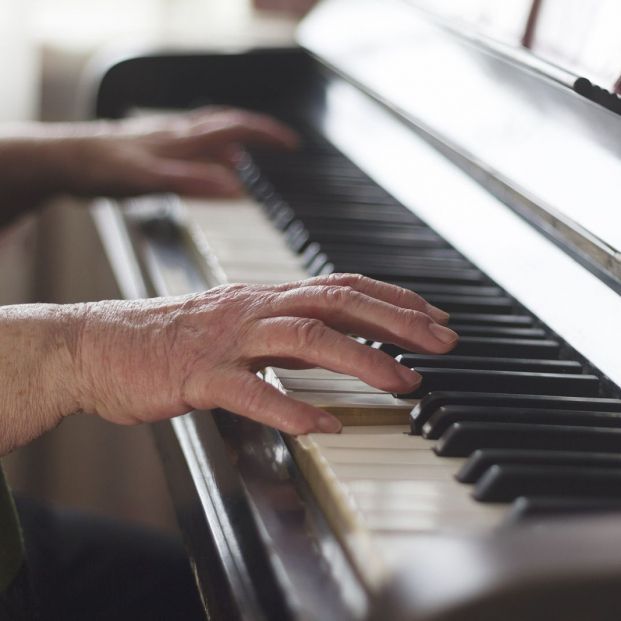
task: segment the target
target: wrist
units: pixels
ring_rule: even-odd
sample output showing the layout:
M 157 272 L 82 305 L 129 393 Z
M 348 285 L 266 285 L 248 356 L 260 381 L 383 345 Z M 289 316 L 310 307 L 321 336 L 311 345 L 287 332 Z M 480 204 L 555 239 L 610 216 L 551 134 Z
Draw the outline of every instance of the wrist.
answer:
M 30 205 L 57 194 L 67 193 L 82 194 L 89 191 L 93 178 L 98 175 L 97 158 L 93 156 L 93 143 L 107 131 L 107 123 L 102 122 L 63 124 L 32 123 L 16 125 L 4 132 L 0 139 L 0 163 L 3 173 L 0 185 L 3 194 L 24 204 Z
M 76 378 L 75 358 L 72 354 L 71 348 L 79 329 L 79 313 L 76 308 L 36 304 L 0 308 L 0 373 L 3 378 L 3 392 L 0 398 L 0 455 L 30 441 L 60 423 L 64 417 L 80 410 Z
M 66 304 L 64 305 L 45 305 L 45 317 L 42 323 L 44 356 L 47 367 L 43 372 L 45 376 L 49 390 L 57 406 L 57 415 L 60 419 L 83 410 L 83 402 L 80 378 L 80 344 L 87 304 Z

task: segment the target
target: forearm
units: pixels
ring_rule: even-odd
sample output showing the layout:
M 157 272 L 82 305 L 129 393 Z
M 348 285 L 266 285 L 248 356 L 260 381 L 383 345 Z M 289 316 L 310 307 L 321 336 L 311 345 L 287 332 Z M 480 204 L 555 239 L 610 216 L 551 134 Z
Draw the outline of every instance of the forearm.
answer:
M 77 193 L 85 178 L 85 166 L 92 167 L 92 163 L 84 155 L 83 138 L 97 133 L 97 124 L 61 124 L 25 123 L 5 126 L 0 132 L 0 223 L 8 221 L 14 217 L 36 206 L 46 199 L 60 193 Z
M 25 444 L 57 425 L 63 417 L 78 410 L 74 387 L 75 383 L 75 351 L 79 334 L 75 328 L 80 306 L 38 305 L 0 306 L 0 455 L 4 455 L 16 448 Z

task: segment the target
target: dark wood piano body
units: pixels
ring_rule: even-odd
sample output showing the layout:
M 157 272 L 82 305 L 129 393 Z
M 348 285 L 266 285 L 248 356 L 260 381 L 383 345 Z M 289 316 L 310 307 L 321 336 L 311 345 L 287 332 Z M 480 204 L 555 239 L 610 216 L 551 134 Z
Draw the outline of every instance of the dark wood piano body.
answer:
M 183 532 L 210 619 L 233 619 L 434 619 L 616 619 L 621 608 L 621 522 L 617 525 L 618 516 L 569 520 L 544 536 L 530 528 L 478 538 L 424 537 L 412 544 L 412 567 L 389 580 L 380 594 L 366 591 L 293 459 L 286 440 L 279 433 L 225 412 L 195 412 L 154 428 Z M 343 78 L 327 53 L 323 63 L 299 48 L 212 55 L 163 53 L 125 59 L 106 70 L 97 90 L 95 115 L 119 119 L 136 108 L 190 108 L 206 104 L 235 105 L 302 120 L 331 138 L 326 113 L 337 90 L 348 94 L 357 77 Z M 465 145 L 387 101 L 369 85 L 359 84 L 361 95 L 403 128 L 437 149 L 461 171 L 478 181 L 490 195 L 499 198 L 619 293 L 619 269 L 614 248 L 587 234 L 537 200 L 536 191 L 495 170 L 492 162 L 482 160 Z M 211 285 L 189 248 L 183 224 L 163 200 L 164 208 L 139 218 L 129 217 L 106 200 L 95 211 L 95 217 L 127 298 L 180 293 L 168 286 L 166 273 L 182 274 L 182 288 L 190 292 Z M 524 67 L 505 51 L 467 40 L 461 43 L 514 93 L 524 88 L 598 140 L 620 135 L 619 124 L 610 112 L 580 98 L 565 84 L 541 75 L 539 67 Z M 607 380 L 607 394 L 619 396 L 614 381 Z

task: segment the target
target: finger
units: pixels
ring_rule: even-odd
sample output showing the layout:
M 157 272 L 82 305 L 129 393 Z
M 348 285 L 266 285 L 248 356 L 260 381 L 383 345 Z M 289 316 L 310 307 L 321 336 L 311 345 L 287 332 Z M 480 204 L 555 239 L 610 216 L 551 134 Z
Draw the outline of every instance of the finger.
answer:
M 217 115 L 237 112 L 238 109 L 230 106 L 217 104 L 208 104 L 190 110 L 184 114 L 185 117 L 195 122 L 204 121 Z
M 398 363 L 390 356 L 383 352 L 364 345 L 332 329 L 316 319 L 285 317 L 278 317 L 259 320 L 253 327 L 251 335 L 243 346 L 247 357 L 263 366 L 267 366 L 275 359 L 301 362 L 308 365 L 320 367 L 344 374 L 356 376 L 366 383 L 381 390 L 392 392 L 409 392 L 420 383 L 421 378 L 419 374 Z
M 222 408 L 276 428 L 284 432 L 296 435 L 315 432 L 338 433 L 341 429 L 342 425 L 335 417 L 320 409 L 288 397 L 252 373 L 239 371 L 233 374 L 227 375 L 225 380 L 221 381 L 222 388 L 216 389 L 215 402 Z
M 244 112 L 236 112 L 222 115 L 221 119 L 210 119 L 191 128 L 189 136 L 183 139 L 183 148 L 197 152 L 219 149 L 223 146 L 233 143 L 291 149 L 295 149 L 299 143 L 299 138 L 296 133 L 285 125 L 268 116 Z
M 243 195 L 243 190 L 240 182 L 233 172 L 219 164 L 178 160 L 156 159 L 151 164 L 148 172 L 149 178 L 147 191 L 173 192 L 184 195 L 193 196 L 236 197 Z
M 173 152 L 169 149 L 160 155 L 168 159 L 208 163 L 216 163 L 235 171 L 247 156 L 247 150 L 240 144 L 231 143 L 223 146 L 217 149 L 212 149 L 208 152 L 202 152 L 198 154 L 194 151 L 185 152 L 177 149 Z
M 354 334 L 378 341 L 394 343 L 409 350 L 436 353 L 444 353 L 450 350 L 458 340 L 458 335 L 450 329 L 435 323 L 431 317 L 423 312 L 397 306 L 362 293 L 349 287 L 350 286 L 307 286 L 283 292 L 272 297 L 268 310 L 271 315 L 284 316 L 307 317 L 317 319 L 341 332 Z
M 442 310 L 428 303 L 423 297 L 416 293 L 398 286 L 376 280 L 357 274 L 347 274 L 336 273 L 328 275 L 320 276 L 289 284 L 288 288 L 303 287 L 310 287 L 322 285 L 348 287 L 372 297 L 402 308 L 421 311 L 427 314 L 439 323 L 446 324 L 449 318 L 449 314 Z

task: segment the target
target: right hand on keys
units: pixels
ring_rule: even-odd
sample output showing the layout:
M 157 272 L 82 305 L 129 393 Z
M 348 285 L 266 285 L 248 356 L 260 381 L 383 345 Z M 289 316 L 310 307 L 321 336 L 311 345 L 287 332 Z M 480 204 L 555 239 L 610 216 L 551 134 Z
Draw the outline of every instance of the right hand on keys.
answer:
M 269 365 L 293 368 L 321 367 L 355 376 L 381 390 L 403 392 L 413 389 L 422 380 L 417 373 L 397 363 L 392 357 L 346 336 L 350 332 L 370 339 L 394 343 L 414 352 L 446 353 L 456 344 L 457 334 L 443 325 L 449 316 L 412 292 L 358 275 L 330 275 L 276 286 L 225 285 L 206 292 L 179 297 L 134 301 L 112 301 L 62 306 L 16 306 L 12 316 L 17 332 L 30 343 L 8 377 L 8 410 L 21 419 L 22 434 L 11 441 L 11 449 L 52 427 L 67 415 L 84 410 L 121 425 L 152 422 L 180 415 L 192 409 L 223 408 L 293 434 L 340 431 L 340 422 L 329 413 L 286 396 L 257 377 L 257 371 Z M 38 378 L 37 393 L 46 397 L 29 404 L 23 390 L 10 390 L 24 373 Z M 17 345 L 3 339 L 0 330 L 0 359 Z M 23 411 L 29 411 L 32 425 L 25 430 Z
M 194 409 L 223 408 L 294 434 L 316 431 L 336 431 L 341 427 L 334 417 L 316 408 L 287 397 L 257 377 L 257 371 L 269 365 L 298 368 L 318 366 L 357 377 L 378 389 L 403 393 L 420 382 L 420 376 L 385 354 L 345 336 L 350 333 L 397 344 L 412 350 L 439 353 L 449 351 L 456 342 L 457 334 L 433 320 L 446 321 L 446 314 L 430 306 L 415 293 L 355 275 L 336 275 L 276 286 L 232 285 L 181 298 L 134 302 L 98 303 L 86 306 L 79 314 L 80 332 L 76 354 L 80 408 L 121 424 L 160 420 Z

